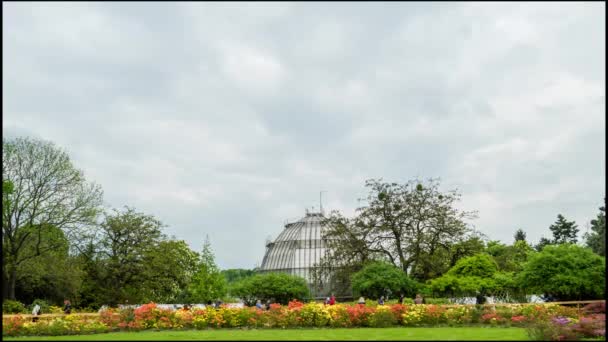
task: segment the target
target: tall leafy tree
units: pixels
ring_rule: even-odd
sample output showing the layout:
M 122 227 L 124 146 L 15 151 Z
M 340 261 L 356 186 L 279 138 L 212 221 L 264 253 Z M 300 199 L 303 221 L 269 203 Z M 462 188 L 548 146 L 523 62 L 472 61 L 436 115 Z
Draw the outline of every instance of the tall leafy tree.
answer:
M 526 234 L 522 229 L 518 229 L 515 234 L 514 237 L 515 241 L 526 241 Z
M 545 237 L 541 237 L 539 240 L 539 241 L 535 246 L 534 248 L 538 251 L 540 252 L 545 246 L 551 245 L 553 244 L 552 240 L 549 239 Z
M 415 179 L 404 184 L 390 183 L 372 179 L 365 182 L 369 192 L 366 205 L 358 209 L 356 217 L 349 219 L 345 218 L 337 212 L 333 212 L 325 223 L 328 227 L 324 237 L 333 252 L 330 257 L 335 265 L 360 265 L 368 260 L 385 260 L 399 268 L 406 274 L 420 280 L 426 280 L 437 273 L 428 260 L 442 252 L 449 257 L 449 251 L 454 244 L 464 239 L 472 230 L 465 221 L 474 217 L 474 213 L 461 211 L 454 206 L 461 196 L 456 190 L 445 192 L 439 191 L 439 180 L 429 179 L 426 183 Z
M 163 238 L 162 230 L 163 224 L 155 217 L 138 212 L 134 208 L 126 207 L 123 211 L 114 210 L 110 213 L 105 213 L 105 218 L 101 225 L 100 252 L 103 258 L 103 265 L 104 273 L 101 277 L 103 286 L 106 290 L 104 298 L 105 303 L 113 305 L 127 301 L 132 303 L 141 301 L 144 293 L 141 289 L 141 285 L 146 279 L 145 275 L 146 267 L 146 257 L 157 247 Z
M 240 298 L 249 305 L 255 304 L 256 300 L 260 300 L 264 301 L 270 300 L 276 303 L 286 304 L 293 299 L 303 300 L 309 298 L 310 293 L 305 279 L 298 276 L 284 273 L 262 273 L 244 279 L 231 285 L 231 293 Z
M 526 241 L 515 241 L 514 245 L 506 245 L 498 241 L 491 241 L 487 243 L 486 253 L 492 256 L 498 267 L 498 270 L 504 272 L 517 272 L 521 270 L 529 255 L 534 252 L 534 249 L 525 242 Z
M 228 269 L 224 270 L 221 270 L 221 274 L 225 277 L 227 284 L 229 284 L 237 282 L 241 280 L 252 276 L 255 274 L 254 270 L 244 269 Z
M 606 257 L 605 250 L 606 239 L 605 228 L 605 219 L 606 221 L 605 205 L 599 208 L 600 212 L 596 219 L 591 220 L 591 233 L 586 233 L 585 235 L 586 245 L 592 249 L 596 253 L 602 256 Z
M 165 240 L 159 242 L 157 245 L 147 251 L 144 257 L 144 261 L 145 267 L 141 276 L 143 280 L 141 284 L 145 302 L 151 301 L 167 303 L 172 303 L 183 302 L 187 299 L 185 291 L 197 269 L 199 261 L 199 256 L 197 252 L 191 250 L 185 241 L 181 240 Z
M 429 281 L 429 287 L 434 294 L 452 296 L 472 296 L 477 294 L 486 295 L 491 295 L 504 297 L 506 293 L 514 293 L 517 287 L 513 279 L 513 274 L 508 272 L 499 272 L 498 266 L 491 256 L 484 253 L 479 254 L 461 259 L 445 274 Z
M 77 261 L 73 256 L 69 255 L 69 243 L 65 235 L 62 230 L 55 227 L 49 227 L 49 229 L 41 233 L 45 235 L 41 239 L 43 246 L 51 245 L 56 247 L 43 255 L 28 259 L 20 264 L 18 270 L 18 277 L 16 281 L 15 292 L 17 298 L 26 303 L 30 303 L 35 299 L 40 298 L 57 305 L 61 304 L 64 298 L 69 298 L 76 299 L 75 297 L 82 282 L 82 273 Z M 36 248 L 32 240 L 27 240 L 23 248 L 24 253 L 34 254 L 30 250 Z
M 605 289 L 605 259 L 594 253 L 589 249 L 573 244 L 548 245 L 540 252 L 532 255 L 518 276 L 519 283 L 530 291 L 534 291 L 538 294 L 549 293 L 561 300 L 586 300 L 603 298 Z
M 414 295 L 417 288 L 417 283 L 405 275 L 400 269 L 389 263 L 383 262 L 372 262 L 367 265 L 360 271 L 352 275 L 352 284 L 355 296 L 363 295 L 363 296 L 376 299 L 382 296 L 386 296 L 389 292 L 396 296 L 400 293 L 410 297 Z
M 223 298 L 227 292 L 227 287 L 225 278 L 220 272 L 215 262 L 215 258 L 210 244 L 208 235 L 205 240 L 201 255 L 201 259 L 196 270 L 188 287 L 189 299 L 190 302 L 203 303 Z
M 558 219 L 554 224 L 550 226 L 550 230 L 552 231 L 553 235 L 553 244 L 572 243 L 577 243 L 577 234 L 579 230 L 575 222 L 566 220 L 562 214 L 558 214 Z
M 98 185 L 87 183 L 82 172 L 74 167 L 67 153 L 50 142 L 26 138 L 18 138 L 9 140 L 3 139 L 3 167 L 2 172 L 3 188 L 6 180 L 11 183 L 12 189 L 3 199 L 3 233 L 2 237 L 3 249 L 3 278 L 6 282 L 3 287 L 7 287 L 6 298 L 15 299 L 15 287 L 18 276 L 19 266 L 26 261 L 46 254 L 59 247 L 45 240 L 46 232 L 55 228 L 61 229 L 70 241 L 77 239 L 86 227 L 94 226 L 102 201 L 102 191 Z M 25 245 L 31 245 L 36 247 L 25 250 Z

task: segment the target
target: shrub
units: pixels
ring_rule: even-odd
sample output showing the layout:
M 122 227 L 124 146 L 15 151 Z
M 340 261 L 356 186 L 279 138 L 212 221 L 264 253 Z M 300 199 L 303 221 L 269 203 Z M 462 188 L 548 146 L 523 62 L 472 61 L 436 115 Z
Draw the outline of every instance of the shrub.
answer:
M 519 283 L 527 289 L 541 293 L 550 293 L 563 300 L 600 299 L 604 297 L 605 287 L 605 258 L 593 253 L 590 249 L 571 244 L 548 245 L 540 252 L 532 255 L 519 274 Z
M 249 305 L 254 305 L 257 300 L 265 301 L 269 300 L 286 305 L 290 300 L 297 299 L 301 300 L 309 296 L 309 290 L 305 279 L 300 277 L 283 273 L 269 273 L 265 274 L 257 274 L 251 277 L 246 278 L 232 285 L 230 290 L 232 294 L 242 299 Z
M 577 322 L 571 326 L 572 330 L 577 333 L 584 337 L 589 338 L 605 337 L 605 314 L 592 314 L 588 316 L 581 317 L 578 322 Z
M 596 313 L 594 314 L 600 313 L 604 313 L 605 315 L 605 306 L 606 302 L 605 301 L 601 301 L 601 302 L 590 303 L 583 307 L 582 311 L 586 314 L 591 314 Z
M 530 324 L 527 328 L 527 332 L 530 339 L 534 340 L 557 341 L 568 341 L 579 340 L 579 335 L 568 325 L 572 322 L 570 319 L 563 317 L 555 317 L 552 319 L 547 321 L 547 320 L 538 321 Z
M 5 300 L 3 303 L 3 313 L 11 314 L 26 313 L 27 313 L 27 310 L 23 303 L 13 300 Z
M 396 324 L 398 321 L 394 314 L 389 306 L 379 306 L 369 317 L 369 327 L 388 327 Z
M 451 304 L 450 300 L 447 298 L 424 298 L 424 303 L 427 304 Z M 413 304 L 413 299 L 412 302 Z
M 411 279 L 400 269 L 391 264 L 384 262 L 373 262 L 366 265 L 364 268 L 352 275 L 351 279 L 352 283 L 352 287 L 355 294 L 373 298 L 379 298 L 387 295 L 386 290 L 390 290 L 393 294 L 403 293 L 408 296 L 413 295 L 417 286 L 416 282 Z
M 447 308 L 444 314 L 447 322 L 450 325 L 455 325 L 468 324 L 472 322 L 473 318 L 473 312 L 474 308 L 467 306 L 462 305 L 462 306 L 451 307 Z

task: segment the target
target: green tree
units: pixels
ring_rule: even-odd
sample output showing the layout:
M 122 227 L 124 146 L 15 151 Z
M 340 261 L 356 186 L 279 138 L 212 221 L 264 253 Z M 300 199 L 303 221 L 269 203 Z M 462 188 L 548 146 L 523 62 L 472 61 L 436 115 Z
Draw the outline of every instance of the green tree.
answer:
M 125 207 L 124 211 L 113 210 L 113 213 L 106 213 L 104 220 L 101 225 L 99 247 L 103 262 L 101 279 L 103 288 L 105 289 L 104 302 L 110 305 L 127 302 L 134 303 L 142 301 L 145 294 L 141 287 L 146 278 L 146 258 L 159 244 L 163 239 L 162 229 L 163 225 L 156 217 L 138 212 L 133 208 Z
M 199 265 L 199 256 L 197 252 L 191 250 L 186 242 L 182 240 L 165 240 L 159 242 L 157 245 L 147 251 L 143 259 L 145 267 L 142 276 L 143 280 L 141 284 L 141 288 L 144 293 L 144 302 L 152 301 L 166 303 L 172 303 L 183 302 L 187 299 L 187 295 L 184 290 L 190 283 Z
M 43 255 L 34 257 L 26 260 L 19 265 L 15 289 L 16 297 L 25 303 L 30 303 L 37 299 L 43 299 L 57 305 L 61 304 L 64 298 L 76 299 L 76 295 L 81 285 L 83 274 L 75 258 L 69 255 L 69 242 L 61 229 L 54 227 L 50 227 L 41 233 L 41 247 L 54 246 L 54 248 Z M 23 252 L 31 255 L 36 254 L 31 250 L 38 247 L 29 239 L 24 242 Z
M 534 252 L 534 249 L 527 244 L 524 240 L 518 240 L 512 245 L 506 245 L 498 241 L 489 241 L 487 245 L 486 252 L 493 257 L 498 267 L 498 270 L 504 272 L 517 272 L 521 270 L 525 261 L 527 260 L 529 254 Z
M 480 236 L 471 236 L 461 241 L 456 243 L 451 246 L 450 261 L 448 269 L 456 265 L 456 264 L 460 259 L 478 254 L 483 252 L 485 248 L 485 244 Z
M 554 224 L 550 226 L 550 229 L 553 233 L 553 244 L 572 243 L 576 243 L 578 230 L 577 226 L 574 221 L 568 221 L 560 214 L 558 214 L 558 220 Z
M 352 286 L 356 296 L 362 295 L 369 298 L 378 298 L 381 296 L 386 296 L 390 293 L 395 294 L 402 293 L 407 296 L 413 296 L 417 288 L 416 282 L 407 277 L 402 270 L 389 263 L 383 262 L 372 262 L 367 265 L 360 271 L 352 275 Z
M 605 205 L 599 208 L 600 212 L 596 219 L 591 220 L 591 228 L 592 232 L 585 234 L 586 245 L 592 249 L 596 253 L 602 256 L 606 257 L 605 250 L 606 239 L 605 228 L 605 222 L 606 218 L 605 209 Z
M 255 274 L 254 270 L 244 269 L 228 269 L 224 270 L 221 270 L 221 273 L 224 277 L 225 278 L 228 285 L 237 282 L 241 280 L 252 276 Z
M 427 280 L 438 271 L 431 266 L 436 263 L 426 261 L 443 251 L 449 260 L 450 247 L 465 238 L 472 230 L 464 220 L 475 217 L 473 213 L 460 211 L 454 205 L 461 199 L 457 191 L 439 192 L 439 180 L 431 179 L 425 183 L 416 179 L 405 184 L 387 183 L 373 179 L 366 182 L 369 192 L 367 199 L 367 205 L 357 209 L 357 216 L 352 219 L 346 219 L 335 210 L 325 222 L 327 226 L 324 237 L 332 251 L 330 264 L 345 266 L 362 264 L 369 260 L 386 260 L 402 270 L 406 274 L 420 280 Z
M 538 243 L 534 248 L 538 251 L 540 252 L 545 246 L 551 245 L 553 244 L 552 240 L 549 239 L 544 237 L 541 237 Z
M 603 298 L 605 289 L 605 259 L 599 256 L 589 249 L 572 244 L 548 245 L 540 252 L 532 255 L 518 276 L 519 282 L 526 288 L 537 293 L 549 293 L 561 300 L 586 300 Z
M 517 285 L 513 278 L 513 272 L 498 272 L 498 266 L 491 256 L 485 253 L 481 253 L 476 255 L 459 260 L 455 266 L 450 269 L 447 273 L 438 278 L 430 280 L 428 283 L 430 290 L 437 295 L 446 296 L 472 296 L 477 294 L 507 297 L 509 293 L 516 293 Z
M 227 289 L 226 280 L 215 263 L 215 258 L 208 237 L 206 238 L 201 255 L 201 260 L 197 267 L 197 269 L 193 276 L 188 288 L 189 302 L 204 303 L 222 298 L 227 294 Z
M 79 305 L 97 310 L 106 303 L 107 293 L 105 277 L 107 272 L 105 267 L 107 263 L 103 260 L 103 256 L 100 252 L 96 242 L 91 240 L 80 249 L 77 258 L 79 265 L 83 272 L 83 276 L 82 283 L 77 296 Z
M 248 305 L 253 305 L 258 300 L 266 301 L 269 300 L 277 303 L 286 304 L 292 299 L 304 300 L 310 296 L 310 293 L 305 279 L 300 277 L 284 273 L 263 273 L 246 278 L 232 285 L 231 289 L 231 293 L 240 298 Z
M 102 192 L 99 186 L 86 182 L 82 172 L 73 166 L 67 153 L 49 142 L 25 138 L 18 138 L 10 140 L 3 139 L 3 189 L 5 184 L 12 184 L 12 191 L 3 196 L 3 270 L 7 297 L 15 300 L 15 289 L 19 267 L 22 263 L 30 259 L 45 255 L 57 247 L 44 241 L 45 232 L 54 227 L 63 230 L 70 241 L 79 237 L 84 228 L 94 225 L 102 200 Z M 25 252 L 24 247 L 27 243 L 37 247 Z
M 526 241 L 526 234 L 522 229 L 518 229 L 515 234 L 514 236 L 515 242 L 520 241 Z

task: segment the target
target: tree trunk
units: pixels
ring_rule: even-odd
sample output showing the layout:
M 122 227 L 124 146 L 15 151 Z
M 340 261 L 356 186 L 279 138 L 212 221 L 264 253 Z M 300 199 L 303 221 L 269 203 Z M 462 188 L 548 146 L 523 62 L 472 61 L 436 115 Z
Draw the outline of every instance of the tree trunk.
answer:
M 16 300 L 15 293 L 17 270 L 15 266 L 11 266 L 9 267 L 8 288 L 8 299 L 12 300 Z
M 2 281 L 2 296 L 3 300 L 9 299 L 8 298 L 8 279 L 5 267 L 3 264 Z

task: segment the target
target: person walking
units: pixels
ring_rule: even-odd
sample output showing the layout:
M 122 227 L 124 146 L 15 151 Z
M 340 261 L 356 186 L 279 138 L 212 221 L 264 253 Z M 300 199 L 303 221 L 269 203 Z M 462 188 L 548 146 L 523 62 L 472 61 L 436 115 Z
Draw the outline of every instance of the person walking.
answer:
M 404 297 L 403 293 L 400 293 L 398 301 L 399 304 L 403 304 L 404 298 Z
M 419 294 L 417 294 L 414 300 L 414 303 L 417 304 L 423 304 L 423 299 L 421 295 Z
M 384 303 L 384 296 L 381 296 L 379 300 L 378 299 L 378 304 L 380 305 L 384 305 L 385 301 Z
M 335 294 L 334 296 L 333 292 L 329 302 L 330 305 L 335 305 L 336 301 Z
M 63 310 L 65 314 L 70 314 L 72 309 L 70 301 L 67 299 L 65 299 L 64 302 L 64 308 Z
M 41 314 L 41 308 L 39 304 L 36 304 L 33 308 L 32 312 L 33 318 L 32 317 L 32 322 L 36 322 L 40 319 L 39 318 L 38 316 Z

